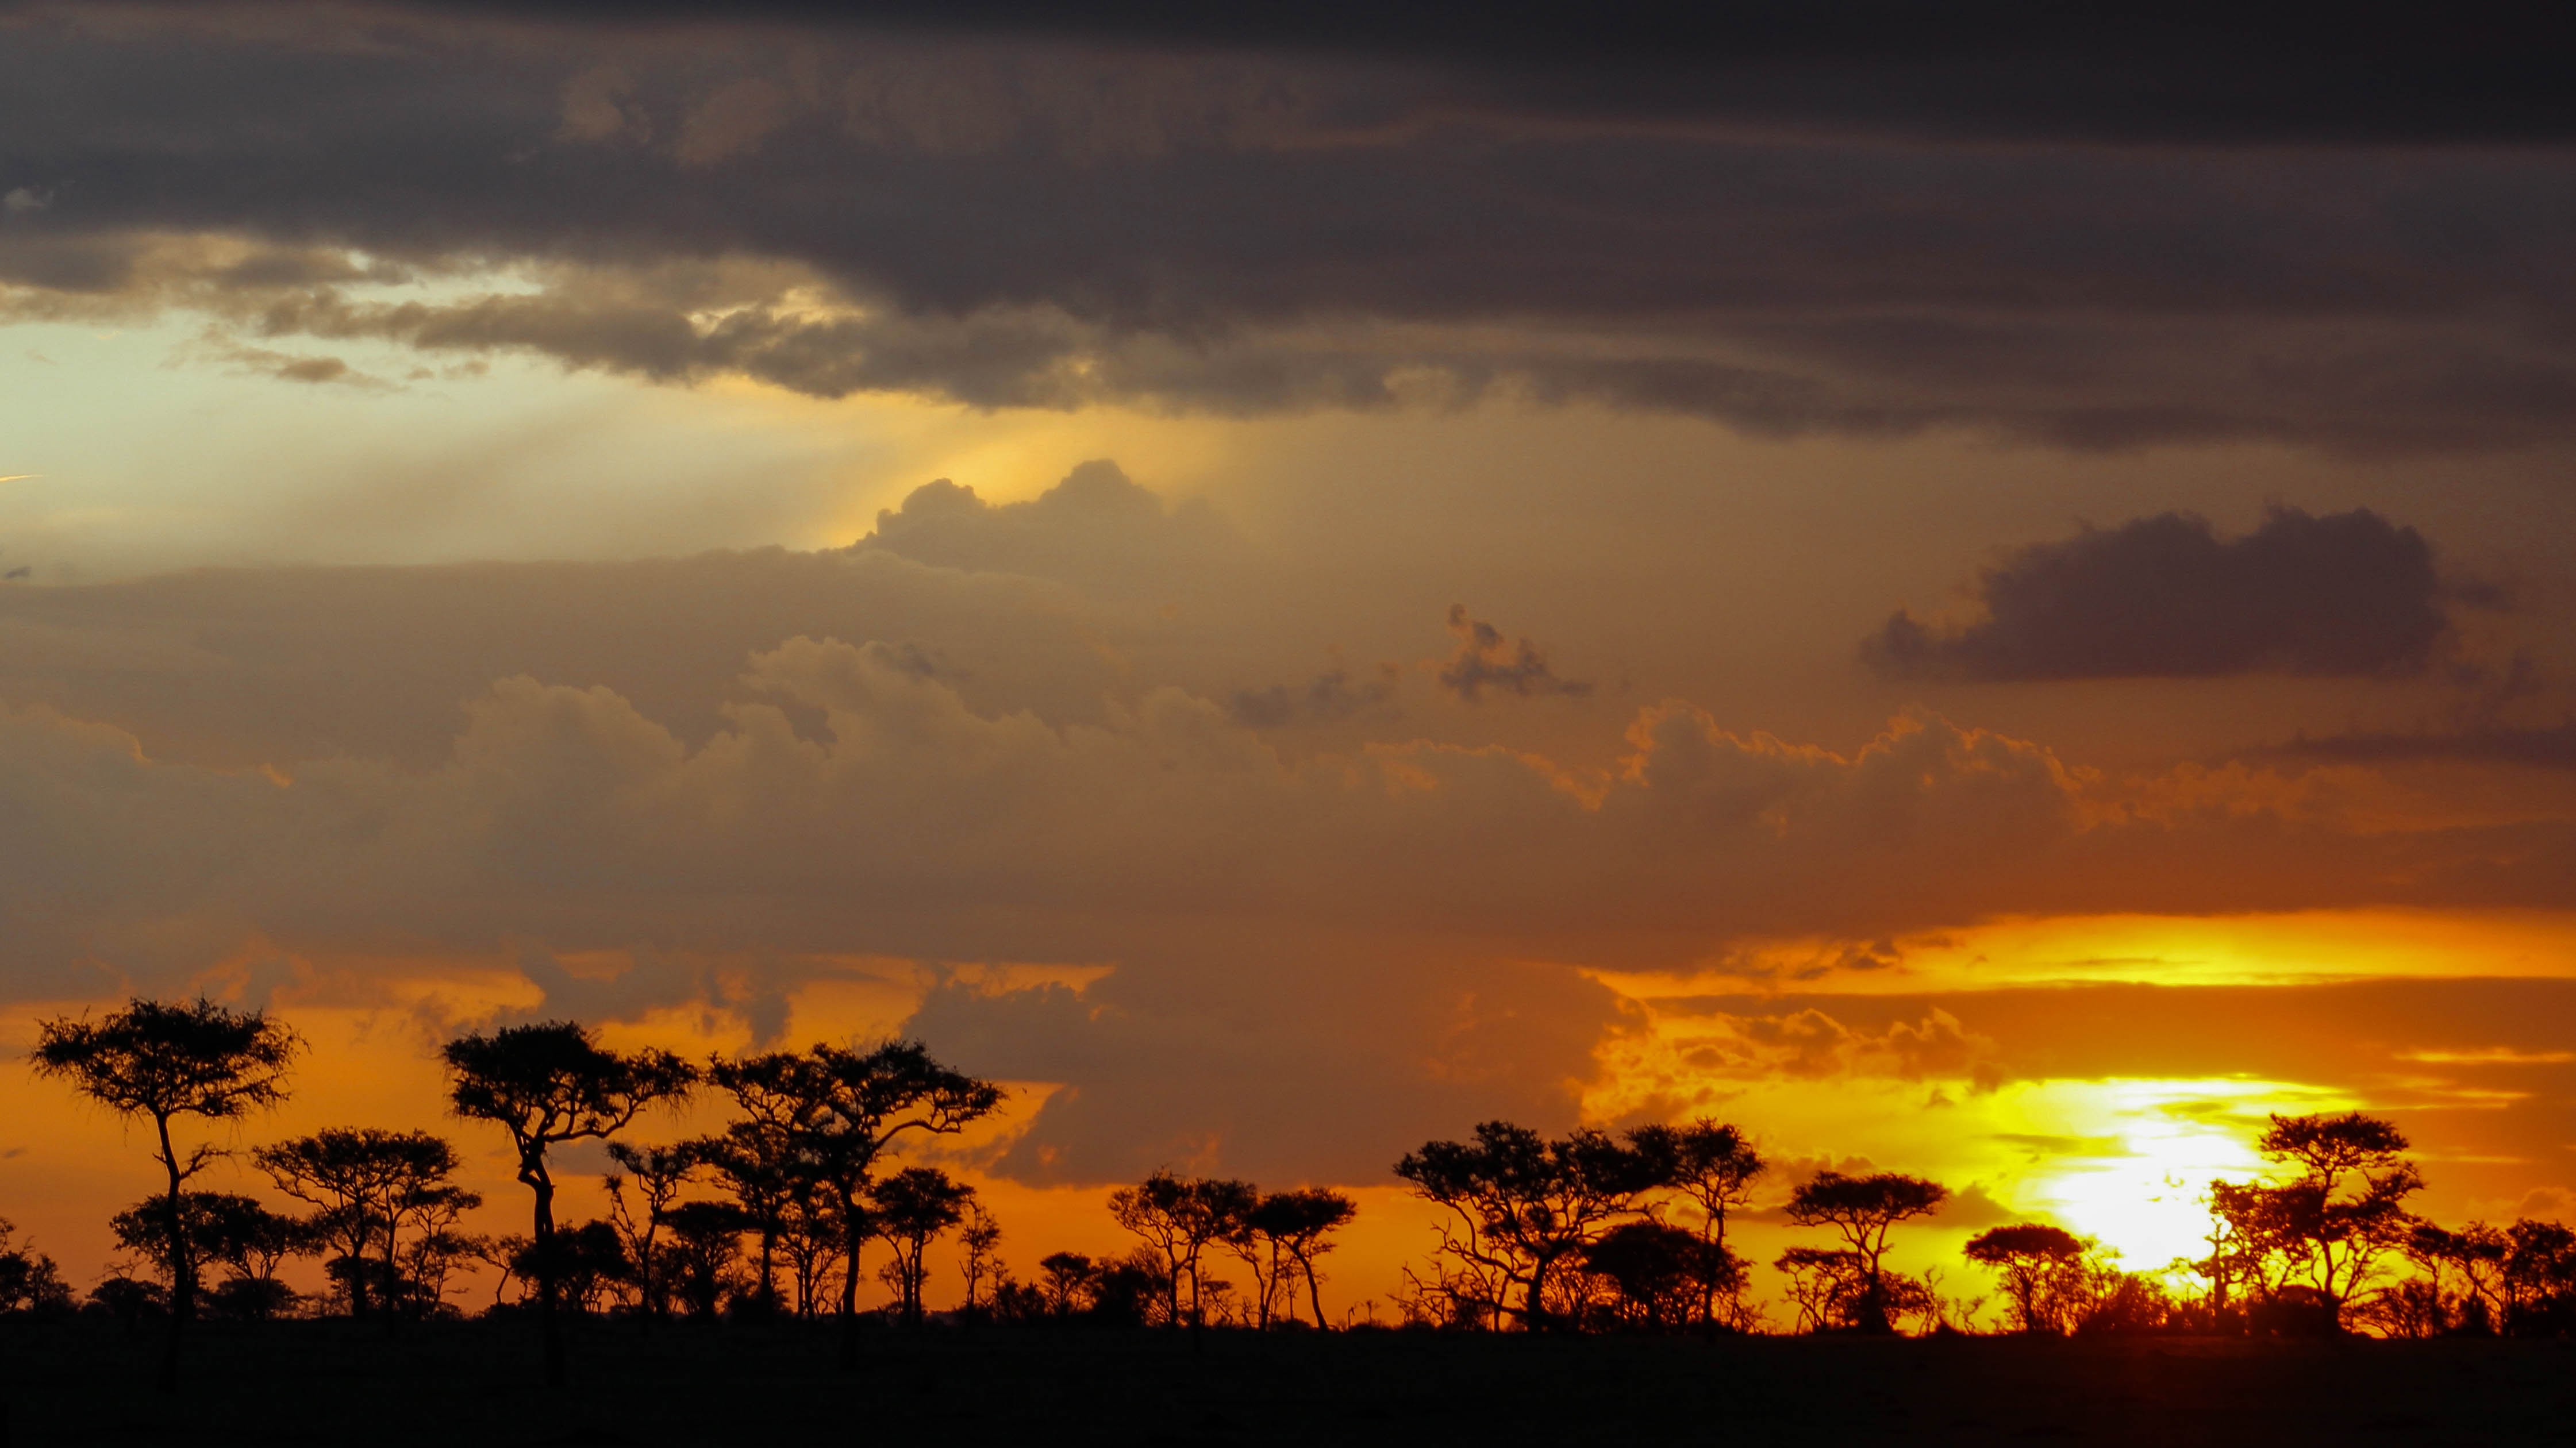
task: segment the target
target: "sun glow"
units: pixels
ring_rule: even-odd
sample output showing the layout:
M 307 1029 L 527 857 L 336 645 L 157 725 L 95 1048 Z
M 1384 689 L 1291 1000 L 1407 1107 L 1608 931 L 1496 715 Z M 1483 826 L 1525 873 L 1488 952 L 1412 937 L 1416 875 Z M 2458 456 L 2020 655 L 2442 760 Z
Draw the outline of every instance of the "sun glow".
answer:
M 2262 1174 L 2265 1165 L 2252 1144 L 2269 1111 L 2318 1111 L 2341 1102 L 2325 1102 L 2313 1089 L 2273 1082 L 2220 1079 L 2052 1083 L 2030 1089 L 2032 1116 L 2056 1118 L 2058 1131 L 2003 1138 L 2027 1148 L 2032 1156 L 2013 1204 L 2025 1212 L 2057 1223 L 2115 1250 L 2130 1270 L 2159 1270 L 2177 1259 L 2205 1256 L 2208 1215 L 2204 1198 L 2212 1179 L 2242 1180 Z

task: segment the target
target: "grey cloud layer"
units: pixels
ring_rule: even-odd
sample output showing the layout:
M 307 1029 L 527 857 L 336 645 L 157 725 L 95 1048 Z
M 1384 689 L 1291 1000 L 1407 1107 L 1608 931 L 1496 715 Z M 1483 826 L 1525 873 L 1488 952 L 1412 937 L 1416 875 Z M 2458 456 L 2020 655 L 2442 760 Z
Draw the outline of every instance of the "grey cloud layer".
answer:
M 1985 616 L 1954 628 L 1928 626 L 1902 610 L 1862 646 L 1865 660 L 1891 678 L 1999 681 L 2142 677 L 2206 677 L 2264 671 L 2314 675 L 2367 676 L 2421 672 L 2453 631 L 2445 606 L 2460 592 L 2482 597 L 2483 590 L 2447 588 L 2424 536 L 2365 510 L 2323 517 L 2275 506 L 2255 532 L 2221 539 L 2205 518 L 2168 513 L 2013 551 L 1979 573 L 1973 593 Z
M 665 380 L 738 372 L 818 395 L 904 389 L 989 405 L 1079 406 L 1104 400 L 1222 411 L 1457 402 L 1496 391 L 1697 412 L 1765 433 L 1987 427 L 2084 446 L 2180 437 L 2276 437 L 2340 447 L 2465 447 L 2565 440 L 2576 394 L 2563 253 L 2576 237 L 2563 152 L 1926 146 L 1911 138 L 1778 139 L 1703 127 L 1579 120 L 1531 103 L 1463 99 L 1450 72 L 1417 61 L 1231 52 L 1186 56 L 1038 38 L 776 31 L 572 31 L 512 25 L 169 22 L 123 28 L 31 10 L 0 51 L 0 185 L 48 202 L 0 216 L 0 269 L 18 316 L 121 303 L 205 305 L 257 341 L 304 335 L 470 352 L 506 347 Z M 154 239 L 208 233 L 251 237 L 280 251 L 193 269 Z M 519 265 L 535 290 L 454 284 L 497 262 Z M 391 269 L 447 284 L 416 295 L 366 282 Z

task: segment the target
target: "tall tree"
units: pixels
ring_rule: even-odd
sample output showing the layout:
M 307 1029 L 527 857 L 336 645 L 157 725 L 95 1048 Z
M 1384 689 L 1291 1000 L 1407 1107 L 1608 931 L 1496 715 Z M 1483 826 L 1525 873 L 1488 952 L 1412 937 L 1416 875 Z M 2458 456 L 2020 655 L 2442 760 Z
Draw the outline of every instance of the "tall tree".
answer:
M 666 1279 L 694 1318 L 712 1322 L 730 1285 L 742 1235 L 749 1227 L 739 1208 L 728 1202 L 695 1200 L 672 1205 L 663 1218 L 672 1236 L 665 1260 Z
M 1669 1162 L 1658 1152 L 1589 1128 L 1552 1141 L 1529 1129 L 1500 1121 L 1480 1124 L 1472 1142 L 1431 1142 L 1398 1162 L 1395 1173 L 1452 1214 L 1441 1228 L 1441 1251 L 1500 1281 L 1496 1301 L 1480 1305 L 1494 1314 L 1513 1314 L 1531 1330 L 1559 1326 L 1566 1316 L 1551 1309 L 1546 1294 L 1552 1277 L 1576 1262 L 1582 1249 L 1623 1218 L 1637 1214 L 1647 1194 L 1670 1183 Z
M 1202 1274 L 1206 1250 L 1238 1234 L 1260 1198 L 1252 1183 L 1233 1179 L 1181 1178 L 1160 1169 L 1136 1186 L 1113 1192 L 1108 1203 L 1114 1220 L 1161 1253 L 1168 1270 L 1168 1322 L 1204 1328 L 1208 1289 Z M 1185 1278 L 1191 1290 L 1186 1314 L 1182 1309 L 1179 1292 Z
M 1250 1225 L 1277 1251 L 1286 1253 L 1297 1276 L 1303 1279 L 1319 1330 L 1327 1326 L 1320 1300 L 1320 1288 L 1315 1259 L 1334 1249 L 1329 1236 L 1354 1219 L 1358 1204 L 1350 1196 L 1330 1189 L 1309 1187 L 1265 1194 L 1252 1214 Z M 1289 1316 L 1294 1319 L 1294 1287 L 1286 1293 Z
M 2026 1334 L 2064 1332 L 2070 1273 L 2080 1273 L 2086 1243 L 2062 1229 L 2042 1223 L 2018 1223 L 1994 1227 L 1969 1240 L 1962 1251 L 1968 1260 L 1993 1269 L 2012 1308 L 2017 1329 Z
M 641 1147 L 613 1140 L 606 1146 L 612 1161 L 632 1177 L 638 1202 L 631 1208 L 626 1195 L 627 1177 L 611 1172 L 602 1181 L 610 1200 L 610 1221 L 619 1233 L 635 1269 L 638 1303 L 648 1323 L 667 1316 L 671 1289 L 664 1270 L 661 1233 L 674 1202 L 699 1164 L 688 1145 Z
M 183 1116 L 232 1121 L 285 1100 L 287 1071 L 302 1044 L 292 1029 L 258 1011 L 238 1012 L 202 998 L 192 1003 L 176 1004 L 137 999 L 102 1020 L 58 1018 L 41 1022 L 33 1063 L 39 1075 L 70 1080 L 78 1090 L 123 1116 L 150 1119 L 167 1181 L 163 1201 L 172 1308 L 159 1375 L 161 1390 L 175 1391 L 182 1333 L 196 1300 L 196 1263 L 182 1216 L 184 1185 L 222 1153 L 202 1143 L 182 1154 L 173 1141 L 172 1122 Z
M 467 1035 L 448 1042 L 442 1053 L 451 1076 L 451 1102 L 458 1115 L 498 1123 L 509 1133 L 518 1157 L 518 1179 L 534 1193 L 533 1246 L 547 1383 L 559 1386 L 565 1379 L 564 1346 L 557 1308 L 554 1186 L 547 1161 L 550 1147 L 579 1139 L 604 1139 L 627 1127 L 647 1108 L 685 1098 L 698 1074 L 686 1061 L 659 1049 L 621 1055 L 601 1047 L 586 1028 L 571 1022 L 551 1022 Z
M 907 1167 L 876 1183 L 870 1196 L 877 1232 L 891 1244 L 896 1255 L 888 1270 L 888 1281 L 897 1290 L 900 1316 L 907 1325 L 918 1325 L 923 1319 L 923 1289 L 927 1276 L 925 1252 L 932 1239 L 963 1222 L 974 1197 L 973 1189 L 930 1167 Z
M 2424 1185 L 2419 1168 L 2403 1156 L 2410 1144 L 2392 1122 L 2357 1112 L 2273 1117 L 2257 1147 L 2270 1161 L 2296 1169 L 2297 1177 L 2282 1186 L 2256 1189 L 2275 1246 L 2320 1295 L 2329 1331 L 2341 1331 L 2343 1308 L 2366 1286 L 2385 1255 L 2402 1250 L 2415 1221 L 2404 1209 L 2404 1199 Z
M 356 1269 L 346 1272 L 352 1317 L 366 1315 L 368 1278 L 376 1277 L 390 1309 L 400 1291 L 400 1227 L 407 1217 L 449 1206 L 462 1191 L 452 1180 L 460 1161 L 451 1143 L 431 1133 L 373 1128 L 337 1128 L 257 1149 L 253 1160 L 285 1193 L 316 1208 L 311 1224 L 317 1234 L 336 1245 Z M 363 1271 L 372 1250 L 381 1272 Z
M 767 1314 L 778 1310 L 777 1262 L 780 1239 L 800 1198 L 811 1195 L 816 1186 L 789 1124 L 755 1118 L 731 1123 L 722 1132 L 689 1143 L 694 1156 L 732 1196 L 756 1234 L 754 1291 L 747 1305 Z
M 1728 1216 L 1748 1206 L 1757 1179 L 1769 1169 L 1766 1160 L 1737 1127 L 1703 1118 L 1685 1126 L 1647 1126 L 1631 1134 L 1639 1149 L 1664 1159 L 1670 1189 L 1690 1206 L 1704 1250 L 1693 1258 L 1699 1269 L 1699 1319 L 1704 1328 L 1720 1326 L 1719 1299 L 1738 1303 L 1746 1264 L 1731 1251 L 1726 1240 Z
M 988 1282 L 994 1295 L 1009 1284 L 1008 1274 L 998 1255 L 1003 1234 L 999 1221 L 979 1202 L 969 1202 L 968 1217 L 959 1234 L 961 1275 L 964 1279 L 965 1311 L 971 1320 L 985 1309 Z
M 1090 1256 L 1072 1252 L 1057 1252 L 1040 1259 L 1041 1291 L 1049 1312 L 1058 1319 L 1068 1319 L 1084 1306 L 1084 1299 L 1098 1275 L 1098 1270 Z
M 1854 1324 L 1867 1333 L 1893 1332 L 1892 1298 L 1882 1262 L 1891 1229 L 1900 1222 L 1933 1213 L 1949 1195 L 1947 1188 L 1924 1179 L 1887 1172 L 1859 1178 L 1828 1170 L 1800 1186 L 1793 1194 L 1786 1215 L 1793 1224 L 1804 1227 L 1829 1226 L 1841 1236 L 1858 1262 L 1860 1291 L 1854 1310 Z
M 828 1197 L 846 1231 L 839 1308 L 842 1363 L 856 1363 L 856 1304 L 864 1243 L 875 1227 L 868 1199 L 879 1163 L 890 1147 L 907 1133 L 953 1134 L 990 1115 L 1002 1100 L 1001 1088 L 941 1065 L 919 1041 L 896 1040 L 861 1050 L 819 1044 L 806 1053 L 773 1053 L 728 1064 L 726 1069 L 748 1084 L 759 1105 L 743 1103 L 758 1117 L 787 1123 L 802 1168 Z M 745 1090 L 729 1086 L 742 1101 Z

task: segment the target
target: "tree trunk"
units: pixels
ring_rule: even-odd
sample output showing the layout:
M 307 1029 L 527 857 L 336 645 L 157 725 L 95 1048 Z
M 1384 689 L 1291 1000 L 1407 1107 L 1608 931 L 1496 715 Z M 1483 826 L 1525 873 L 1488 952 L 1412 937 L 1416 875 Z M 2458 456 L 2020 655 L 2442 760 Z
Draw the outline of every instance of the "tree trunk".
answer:
M 854 1193 L 843 1191 L 838 1194 L 847 1236 L 844 1273 L 838 1308 L 839 1322 L 839 1365 L 845 1369 L 856 1368 L 858 1358 L 857 1344 L 856 1301 L 861 1269 L 862 1248 L 866 1237 L 856 1225 L 858 1220 Z
M 776 1226 L 773 1218 L 764 1217 L 760 1241 L 759 1287 L 758 1298 L 764 1316 L 775 1316 L 778 1305 L 775 1268 Z
M 539 1290 L 539 1320 L 543 1351 L 546 1386 L 561 1388 L 567 1380 L 565 1347 L 558 1313 L 552 1205 L 554 1189 L 540 1156 L 531 1163 L 523 1164 L 522 1177 L 531 1187 L 535 1196 L 533 1235 Z
M 397 1288 L 399 1273 L 397 1254 L 398 1219 L 389 1203 L 386 1221 L 383 1263 L 386 1269 L 384 1303 L 387 1319 L 387 1332 L 393 1332 L 398 1328 L 401 1315 Z
M 1327 1327 L 1320 1299 L 1320 1291 L 1311 1263 L 1303 1252 L 1295 1254 L 1300 1271 L 1305 1275 L 1310 1297 L 1310 1303 L 1315 1314 L 1317 1329 L 1322 1330 Z
M 183 1178 L 170 1138 L 168 1116 L 155 1116 L 162 1158 L 168 1174 L 167 1216 L 169 1236 L 168 1251 L 171 1286 L 170 1314 L 158 1384 L 163 1393 L 176 1392 L 183 1326 L 193 1308 L 194 1280 L 192 1256 L 186 1239 L 182 1196 Z

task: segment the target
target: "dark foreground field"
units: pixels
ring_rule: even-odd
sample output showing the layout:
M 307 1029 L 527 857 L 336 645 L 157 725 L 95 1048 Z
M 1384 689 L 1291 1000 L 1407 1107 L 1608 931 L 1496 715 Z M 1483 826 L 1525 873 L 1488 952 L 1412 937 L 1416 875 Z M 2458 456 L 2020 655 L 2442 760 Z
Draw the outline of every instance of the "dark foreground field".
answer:
M 1386 1332 L 1337 1336 L 1212 1334 L 1199 1351 L 1183 1336 L 1081 1332 L 871 1333 L 860 1369 L 838 1372 L 823 1332 L 594 1328 L 577 1339 L 570 1389 L 539 1387 L 524 1327 L 474 1324 L 409 1329 L 396 1338 L 328 1322 L 206 1328 L 195 1341 L 182 1393 L 166 1398 L 150 1390 L 151 1343 L 93 1323 L 0 1329 L 12 1444 L 366 1445 L 1031 1444 L 1584 1444 L 1610 1442 L 2281 1444 L 2480 1444 L 2576 1441 L 2576 1344 L 2553 1342 L 2250 1344 L 2191 1340 L 2092 1342 L 1459 1338 Z

